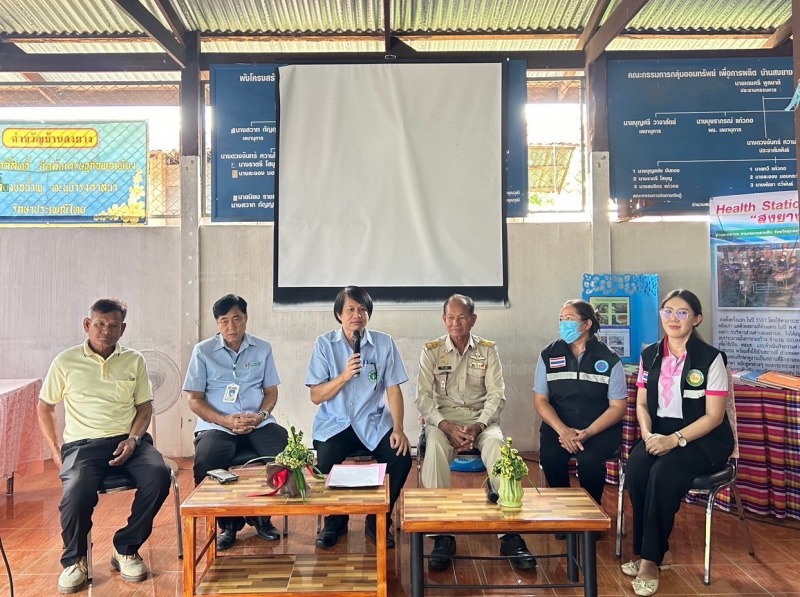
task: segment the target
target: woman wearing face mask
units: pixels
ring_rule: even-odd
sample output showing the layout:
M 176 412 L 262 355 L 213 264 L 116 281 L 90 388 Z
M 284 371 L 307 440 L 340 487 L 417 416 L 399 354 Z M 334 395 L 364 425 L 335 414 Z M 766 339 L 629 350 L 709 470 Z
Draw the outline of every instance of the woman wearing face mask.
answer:
M 734 438 L 725 410 L 728 382 L 724 353 L 704 342 L 695 330 L 702 320 L 702 309 L 699 299 L 691 291 L 679 289 L 666 294 L 659 311 L 665 335 L 660 341 L 644 348 L 641 355 L 638 379 L 637 416 L 642 438 L 632 449 L 626 470 L 626 481 L 633 508 L 633 560 L 621 566 L 622 573 L 636 578 L 631 582 L 636 595 L 648 597 L 658 590 L 659 570 L 670 568 L 669 540 L 676 513 L 695 476 L 711 474 L 723 468 L 734 448 Z
M 560 311 L 559 324 L 560 339 L 547 346 L 541 353 L 538 360 L 533 387 L 535 409 L 542 419 L 540 442 L 540 462 L 550 487 L 569 487 L 568 463 L 571 457 L 577 458 L 579 482 L 599 505 L 602 500 L 606 472 L 605 461 L 610 458 L 621 444 L 622 422 L 627 406 L 627 391 L 624 371 L 618 355 L 595 337 L 599 323 L 593 307 L 586 301 L 574 299 L 566 302 Z

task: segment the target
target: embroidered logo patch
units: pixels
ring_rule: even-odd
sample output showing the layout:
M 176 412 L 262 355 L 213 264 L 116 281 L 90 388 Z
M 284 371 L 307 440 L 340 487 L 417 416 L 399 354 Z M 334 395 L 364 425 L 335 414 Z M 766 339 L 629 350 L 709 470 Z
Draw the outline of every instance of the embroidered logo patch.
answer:
M 376 371 L 371 371 L 368 376 L 368 379 L 372 382 L 376 382 L 378 379 L 378 375 Z
M 686 379 L 688 384 L 694 387 L 698 387 L 704 382 L 705 378 L 702 372 L 696 369 L 689 370 L 689 372 Z
M 561 356 L 559 357 L 551 357 L 549 360 L 550 368 L 558 368 L 566 366 L 566 356 Z
M 608 371 L 609 369 L 609 363 L 605 360 L 598 360 L 595 364 L 595 370 L 599 373 L 604 373 Z

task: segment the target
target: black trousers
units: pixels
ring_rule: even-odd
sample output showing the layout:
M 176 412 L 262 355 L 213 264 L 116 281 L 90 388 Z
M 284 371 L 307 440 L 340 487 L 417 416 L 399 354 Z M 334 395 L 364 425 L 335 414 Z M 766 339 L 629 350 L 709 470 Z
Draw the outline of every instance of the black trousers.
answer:
M 645 451 L 644 442 L 640 441 L 632 449 L 626 468 L 626 482 L 633 508 L 633 553 L 661 565 L 664 555 L 669 549 L 669 538 L 674 525 L 674 520 L 683 499 L 696 476 L 709 474 L 721 469 L 725 464 L 714 465 L 697 442 L 689 442 L 685 448 L 678 447 L 662 456 L 652 456 Z M 680 420 L 674 419 L 680 423 L 679 429 L 685 424 Z
M 622 440 L 621 426 L 616 425 L 588 439 L 584 444 L 584 450 L 573 455 L 559 444 L 559 435 L 549 425 L 542 425 L 540 440 L 540 463 L 550 487 L 569 487 L 569 460 L 574 457 L 577 461 L 577 469 L 580 486 L 584 488 L 598 504 L 602 504 L 602 498 L 605 485 L 606 469 L 606 460 L 611 457 L 620 445 Z
M 153 521 L 169 492 L 170 482 L 170 470 L 165 463 L 162 456 L 152 445 L 152 439 L 148 433 L 129 459 L 120 466 L 110 466 L 108 462 L 114 458 L 113 453 L 120 442 L 127 438 L 126 434 L 109 438 L 80 440 L 63 444 L 61 448 L 62 464 L 60 475 L 62 483 L 62 499 L 59 507 L 64 551 L 60 561 L 65 568 L 77 562 L 87 554 L 87 535 L 92 526 L 92 513 L 98 501 L 97 490 L 104 476 L 122 469 L 133 479 L 137 487 L 127 525 L 114 534 L 113 543 L 118 553 L 128 555 L 135 554 L 152 533 Z
M 410 454 L 398 456 L 395 449 L 390 446 L 391 430 L 384 436 L 374 450 L 368 450 L 357 436 L 351 426 L 326 441 L 313 440 L 313 444 L 317 454 L 317 466 L 322 473 L 327 474 L 333 465 L 342 463 L 348 456 L 357 451 L 369 451 L 378 463 L 387 463 L 386 471 L 390 478 L 390 504 L 387 516 L 387 525 L 391 520 L 391 513 L 403 487 L 411 468 L 411 458 Z M 349 517 L 345 515 L 327 516 L 325 522 L 326 526 L 333 524 L 347 524 Z
M 195 448 L 195 459 L 193 469 L 195 486 L 199 484 L 206 476 L 208 471 L 219 468 L 226 469 L 230 467 L 236 453 L 248 449 L 257 455 L 274 457 L 284 449 L 288 442 L 288 432 L 278 424 L 272 423 L 256 429 L 245 435 L 238 435 L 218 430 L 209 430 L 198 432 L 195 436 L 194 442 Z M 244 519 L 240 517 L 217 518 L 220 528 L 232 527 L 237 531 L 244 527 Z

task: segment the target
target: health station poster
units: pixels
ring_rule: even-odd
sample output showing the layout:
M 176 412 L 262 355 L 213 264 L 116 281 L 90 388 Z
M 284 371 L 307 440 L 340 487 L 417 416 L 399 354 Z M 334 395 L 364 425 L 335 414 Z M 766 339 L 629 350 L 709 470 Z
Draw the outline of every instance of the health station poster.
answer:
M 712 290 L 715 306 L 713 320 L 714 343 L 727 353 L 730 367 L 735 370 L 769 370 L 800 375 L 800 286 L 798 282 L 798 219 L 799 207 L 797 191 L 765 193 L 713 197 L 710 202 L 712 275 Z

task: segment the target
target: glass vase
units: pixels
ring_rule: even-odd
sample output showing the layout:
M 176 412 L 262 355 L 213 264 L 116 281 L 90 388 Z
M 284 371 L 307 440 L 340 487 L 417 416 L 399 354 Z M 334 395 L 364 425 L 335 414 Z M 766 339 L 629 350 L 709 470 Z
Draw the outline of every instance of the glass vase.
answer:
M 521 480 L 501 478 L 498 493 L 499 497 L 498 504 L 504 508 L 521 508 L 522 504 L 524 491 Z

